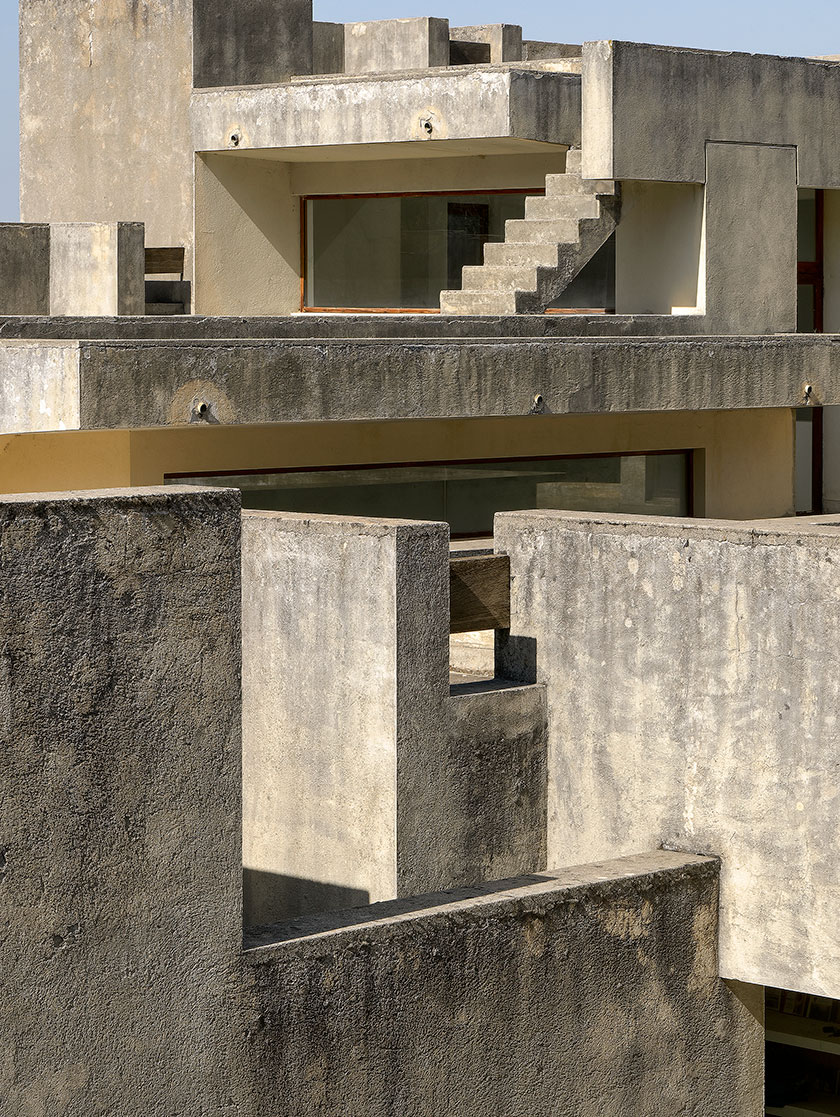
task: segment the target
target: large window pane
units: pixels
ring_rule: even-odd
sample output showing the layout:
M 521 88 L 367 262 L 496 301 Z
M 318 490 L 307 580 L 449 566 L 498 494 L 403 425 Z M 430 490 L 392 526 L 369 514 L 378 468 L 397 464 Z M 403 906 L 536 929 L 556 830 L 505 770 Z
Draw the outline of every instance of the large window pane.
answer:
M 361 516 L 377 516 L 448 521 L 453 537 L 492 535 L 495 512 L 520 509 L 559 509 L 687 516 L 690 511 L 689 452 L 676 453 L 448 464 L 432 463 L 421 465 L 207 477 L 179 478 L 177 483 L 216 484 L 241 488 L 244 507 L 250 508 Z
M 483 264 L 483 245 L 489 241 L 504 241 L 505 221 L 524 216 L 525 193 L 503 194 L 434 195 L 371 197 L 313 198 L 306 201 L 306 265 L 305 306 L 370 309 L 437 309 L 441 289 L 460 289 L 462 267 Z

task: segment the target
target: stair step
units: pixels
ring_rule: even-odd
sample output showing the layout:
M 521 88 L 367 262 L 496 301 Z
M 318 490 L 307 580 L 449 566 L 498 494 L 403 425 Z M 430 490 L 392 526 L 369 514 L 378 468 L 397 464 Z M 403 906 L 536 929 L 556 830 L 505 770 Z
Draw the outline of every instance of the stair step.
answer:
M 548 244 L 570 243 L 577 240 L 579 223 L 577 219 L 568 218 L 553 220 L 523 219 L 507 220 L 505 228 L 505 239 L 508 243 L 531 244 L 537 243 Z
M 447 314 L 505 316 L 516 313 L 516 300 L 514 291 L 507 292 L 477 291 L 442 291 L 440 303 L 442 313 Z
M 569 148 L 566 154 L 566 173 L 575 173 L 580 174 L 581 166 L 582 150 L 579 148 Z
M 580 194 L 562 194 L 549 196 L 530 196 L 526 198 L 525 209 L 525 219 L 546 220 L 571 219 L 576 221 L 585 217 L 598 217 L 600 212 L 600 204 L 596 195 Z
M 555 196 L 572 194 L 595 195 L 615 195 L 615 183 L 611 180 L 595 180 L 583 179 L 577 174 L 570 174 L 551 174 L 546 176 L 546 196 Z
M 536 268 L 525 266 L 485 266 L 468 266 L 463 268 L 463 291 L 487 291 L 536 290 Z
M 556 244 L 499 242 L 485 244 L 484 251 L 485 264 L 492 266 L 528 266 L 535 267 L 540 266 L 551 267 L 556 266 L 558 255 Z

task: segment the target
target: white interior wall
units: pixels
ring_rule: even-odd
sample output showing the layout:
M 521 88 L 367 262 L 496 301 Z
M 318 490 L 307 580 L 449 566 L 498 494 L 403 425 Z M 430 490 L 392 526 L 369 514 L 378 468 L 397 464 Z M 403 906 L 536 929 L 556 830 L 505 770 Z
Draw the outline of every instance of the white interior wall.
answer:
M 701 185 L 688 184 L 627 181 L 622 184 L 622 203 L 621 218 L 616 230 L 616 312 L 631 314 L 645 313 L 670 314 L 673 307 L 695 307 L 698 302 L 698 275 L 700 266 L 703 205 L 703 189 Z
M 196 157 L 195 251 L 196 261 L 194 301 L 195 313 L 205 315 L 291 314 L 300 308 L 300 201 L 290 190 L 289 164 L 272 160 L 238 159 L 222 153 Z

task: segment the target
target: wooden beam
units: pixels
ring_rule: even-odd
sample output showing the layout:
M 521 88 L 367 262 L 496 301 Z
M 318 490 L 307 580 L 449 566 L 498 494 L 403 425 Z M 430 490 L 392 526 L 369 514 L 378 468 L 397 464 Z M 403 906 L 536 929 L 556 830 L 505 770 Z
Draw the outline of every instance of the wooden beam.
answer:
M 508 555 L 450 558 L 450 633 L 506 628 L 510 627 L 510 561 Z
M 183 275 L 185 260 L 185 247 L 151 247 L 145 249 L 145 275 L 176 274 Z

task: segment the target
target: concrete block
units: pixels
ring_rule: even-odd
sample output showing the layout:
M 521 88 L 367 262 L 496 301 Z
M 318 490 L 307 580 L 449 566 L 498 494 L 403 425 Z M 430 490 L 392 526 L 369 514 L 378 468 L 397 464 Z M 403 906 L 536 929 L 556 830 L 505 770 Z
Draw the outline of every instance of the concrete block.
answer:
M 345 72 L 349 74 L 372 73 L 422 69 L 449 66 L 449 20 L 424 17 L 423 18 L 393 19 L 345 24 Z
M 224 86 L 244 86 L 288 81 L 293 74 L 312 74 L 313 55 L 312 0 L 193 0 L 193 85 L 197 88 Z
M 699 311 L 706 313 L 708 332 L 757 334 L 788 333 L 796 331 L 797 275 L 797 153 L 794 147 L 709 143 L 706 149 L 707 166 L 701 258 Z
M 143 315 L 145 308 L 144 225 L 121 222 L 113 224 L 91 223 L 57 224 L 51 225 L 50 246 L 50 296 L 51 314 L 60 315 Z
M 835 62 L 661 46 L 615 41 L 598 41 L 583 45 L 583 177 L 683 182 L 704 182 L 706 168 L 705 147 L 707 141 L 797 147 L 799 186 L 840 188 L 840 164 L 835 156 L 840 142 L 840 120 L 835 108 L 840 96 L 840 67 Z
M 340 23 L 335 23 L 316 21 L 313 24 L 313 56 L 312 71 L 315 75 L 326 74 L 339 74 L 344 72 L 344 47 L 345 25 Z
M 723 983 L 716 971 L 717 867 L 714 861 L 661 851 L 647 856 L 494 884 L 483 888 L 382 905 L 356 917 L 356 925 L 338 928 L 327 920 L 302 920 L 250 940 L 243 962 L 254 988 L 259 1025 L 249 1033 L 248 1052 L 259 1110 L 300 1117 L 317 1112 L 332 1117 L 444 1117 L 604 1115 L 691 1113 L 695 1117 L 763 1117 L 763 990 Z
M 78 343 L 54 341 L 4 341 L 0 342 L 0 434 L 41 431 L 72 430 L 80 427 L 81 380 Z
M 0 548 L 3 576 L 0 634 L 3 716 L 0 737 L 0 875 L 5 921 L 0 943 L 0 1005 L 4 1042 L 0 1057 L 3 1109 L 10 1114 L 176 1113 L 185 1117 L 222 1112 L 233 1088 L 231 1054 L 238 1044 L 236 989 L 241 938 L 239 612 L 239 494 L 229 490 L 165 489 L 10 498 L 0 501 Z
M 436 825 L 438 781 L 428 776 L 446 771 L 445 705 L 448 695 L 448 533 L 446 525 L 246 511 L 243 520 L 244 853 L 246 921 L 254 925 L 307 912 L 369 903 L 445 885 L 436 868 L 443 856 L 443 831 Z
M 492 64 L 518 61 L 522 60 L 522 26 L 503 24 L 492 24 L 490 25 L 475 25 L 450 29 L 450 39 L 476 44 L 487 44 L 489 48 L 489 57 L 488 61 Z
M 547 686 L 549 717 L 549 864 L 573 863 L 657 847 L 712 851 L 722 856 L 720 973 L 727 978 L 838 997 L 840 993 L 840 892 L 833 837 L 836 832 L 836 771 L 840 758 L 836 713 L 840 684 L 830 654 L 840 638 L 840 606 L 836 591 L 840 533 L 827 516 L 811 527 L 801 520 L 743 523 L 537 512 L 500 514 L 496 519 L 496 543 L 511 556 L 512 636 L 501 644 L 501 670 L 528 679 L 536 657 L 536 677 Z
M 105 3 L 82 0 L 39 0 L 20 4 L 21 168 L 21 219 L 26 222 L 116 222 L 129 218 L 145 222 L 150 245 L 186 246 L 190 273 L 193 211 L 193 153 L 189 123 L 192 59 L 192 0 L 109 0 Z
M 0 225 L 0 306 L 2 313 L 12 315 L 44 315 L 50 313 L 49 289 L 50 261 L 50 237 L 49 226 L 44 224 L 29 224 L 5 223 Z
M 375 78 L 362 82 L 354 78 L 243 89 L 203 90 L 195 93 L 190 104 L 195 152 L 249 151 L 270 148 L 419 143 L 469 140 L 473 154 L 535 154 L 532 141 L 568 146 L 580 144 L 580 75 L 536 70 L 494 71 L 457 67 L 442 71 Z M 351 35 L 346 34 L 346 70 L 351 74 Z M 452 156 L 463 154 L 453 144 Z

